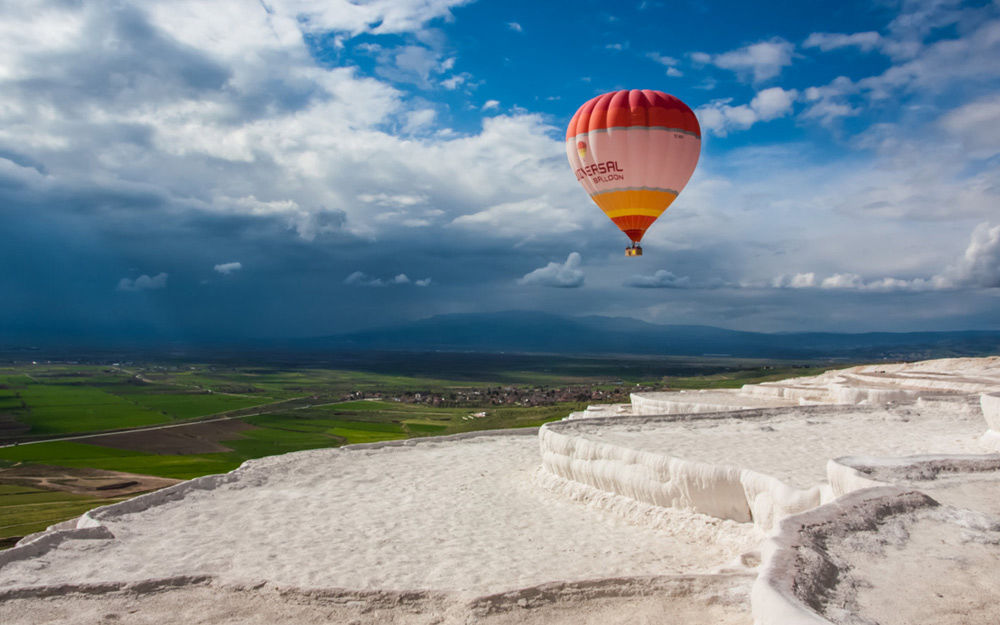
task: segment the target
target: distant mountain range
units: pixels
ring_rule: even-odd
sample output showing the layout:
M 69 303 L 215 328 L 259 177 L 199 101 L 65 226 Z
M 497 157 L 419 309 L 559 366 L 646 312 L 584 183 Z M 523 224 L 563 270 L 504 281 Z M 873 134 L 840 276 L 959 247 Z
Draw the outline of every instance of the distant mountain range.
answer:
M 771 358 L 924 358 L 1000 354 L 1000 331 L 886 332 L 852 334 L 815 332 L 774 334 L 736 331 L 708 326 L 686 325 L 657 325 L 633 319 L 596 316 L 568 317 L 536 312 L 511 311 L 498 313 L 441 315 L 397 326 L 294 341 L 300 348 L 312 350 L 378 350 L 508 352 L 574 354 L 626 354 L 698 356 L 713 355 Z

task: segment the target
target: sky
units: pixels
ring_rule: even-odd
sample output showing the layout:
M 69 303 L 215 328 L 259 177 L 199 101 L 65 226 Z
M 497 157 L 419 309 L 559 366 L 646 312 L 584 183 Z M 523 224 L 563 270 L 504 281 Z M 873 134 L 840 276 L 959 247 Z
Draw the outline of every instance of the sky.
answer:
M 144 337 L 196 340 L 295 337 L 335 334 L 449 313 L 536 310 L 560 314 L 626 316 L 662 324 L 700 324 L 764 332 L 1000 329 L 1000 2 L 913 1 L 800 3 L 403 0 L 92 0 L 0 1 L 0 343 Z M 678 96 L 697 113 L 703 133 L 699 167 L 678 199 L 646 234 L 642 258 L 625 258 L 627 239 L 586 196 L 565 159 L 564 129 L 578 106 L 599 94 L 625 88 L 657 89 Z

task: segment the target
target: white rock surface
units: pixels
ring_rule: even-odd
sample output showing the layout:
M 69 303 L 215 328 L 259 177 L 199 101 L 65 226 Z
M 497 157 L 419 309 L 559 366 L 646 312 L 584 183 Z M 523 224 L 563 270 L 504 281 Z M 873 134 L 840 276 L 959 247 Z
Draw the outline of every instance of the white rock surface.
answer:
M 585 506 L 536 486 L 531 476 L 538 464 L 534 431 L 347 449 L 316 450 L 252 461 L 223 479 L 211 478 L 170 489 L 93 512 L 89 517 L 109 530 L 114 539 L 67 540 L 44 553 L 8 563 L 0 569 L 0 588 L 8 592 L 25 587 L 68 587 L 205 576 L 221 584 L 242 587 L 265 581 L 275 586 L 301 589 L 404 590 L 438 591 L 468 598 L 551 582 L 708 572 L 732 560 L 760 540 L 752 526 L 727 525 L 725 533 L 705 529 L 719 526 L 718 520 L 694 515 L 678 516 L 672 533 L 644 526 L 597 508 Z
M 1000 616 L 1000 586 L 997 582 L 1000 569 L 1000 517 L 975 508 L 941 504 L 924 492 L 892 486 L 862 490 L 843 497 L 835 502 L 784 520 L 779 531 L 765 543 L 763 567 L 752 592 L 752 606 L 756 625 L 853 625 L 857 624 L 902 625 L 917 623 L 932 625 L 993 624 Z M 932 466 L 947 467 L 951 461 L 943 457 L 907 463 L 875 462 L 886 478 L 895 471 L 902 481 L 915 479 L 911 471 Z M 988 470 L 977 476 L 978 487 L 989 486 L 978 498 L 957 497 L 957 501 L 980 505 L 1000 491 L 996 471 Z M 960 473 L 961 459 L 947 471 L 953 479 Z M 951 490 L 956 480 L 951 485 L 936 489 L 939 495 Z M 955 502 L 955 491 L 947 495 Z
M 569 414 L 564 420 L 570 420 L 592 418 L 620 416 L 627 416 L 632 414 L 632 408 L 631 404 L 600 404 L 588 406 L 585 411 L 574 412 Z
M 915 489 L 930 496 L 939 503 L 977 511 L 986 514 L 997 516 L 1000 524 L 1000 454 L 974 455 L 957 455 L 935 454 L 896 458 L 848 457 L 835 459 L 837 464 L 856 470 L 859 474 L 881 486 L 889 484 L 908 489 Z
M 979 439 L 984 426 L 980 415 L 943 414 L 938 410 L 925 411 L 913 405 L 890 408 L 852 408 L 808 407 L 762 410 L 700 418 L 642 417 L 555 422 L 543 426 L 539 434 L 543 466 L 559 476 L 654 505 L 687 508 L 706 514 L 744 522 L 753 521 L 763 530 L 769 530 L 776 520 L 830 501 L 834 493 L 828 483 L 827 462 L 832 457 L 856 454 L 904 456 L 936 451 L 957 454 L 985 453 L 992 450 Z M 843 493 L 858 487 L 842 485 Z
M 796 401 L 767 397 L 759 397 L 736 390 L 717 390 L 713 391 L 690 391 L 635 393 L 631 395 L 632 415 L 654 415 L 695 414 L 742 410 L 766 407 L 790 406 L 797 405 Z
M 753 592 L 754 619 L 763 624 L 902 623 L 900 615 L 925 623 L 994 625 L 995 584 L 983 590 L 974 585 L 1000 569 L 993 547 L 976 550 L 978 544 L 998 545 L 1000 493 L 1000 409 L 1000 357 L 863 366 L 727 392 L 635 394 L 632 405 L 593 406 L 537 431 L 511 431 L 303 452 L 253 461 L 227 475 L 205 477 L 96 511 L 30 538 L 0 556 L 0 623 L 66 622 L 171 623 L 467 623 L 601 623 L 654 621 L 666 612 L 687 623 L 749 623 L 749 584 L 763 544 L 763 564 Z M 946 588 L 951 602 L 931 619 L 920 615 L 935 588 Z M 806 529 L 829 528 L 836 547 L 826 555 Z M 835 584 L 847 570 L 856 578 L 855 588 Z M 897 550 L 874 559 L 876 547 L 889 541 Z M 897 601 L 896 565 L 908 589 Z M 780 524 L 781 531 L 765 542 L 762 531 Z M 840 608 L 831 610 L 823 597 L 841 597 Z M 665 410 L 667 416 L 636 416 L 646 410 Z M 917 578 L 930 570 L 931 587 Z
M 910 401 L 920 396 L 976 394 L 993 391 L 1000 386 L 1000 357 L 942 359 L 910 363 L 867 365 L 830 371 L 817 376 L 743 386 L 741 392 L 760 397 L 771 397 L 808 403 L 859 404 L 884 404 L 889 402 Z
M 41 623 L 121 625 L 334 625 L 625 625 L 660 622 L 665 613 L 686 625 L 751 625 L 748 605 L 752 574 L 654 578 L 607 579 L 575 584 L 549 584 L 465 602 L 446 595 L 413 591 L 402 592 L 310 591 L 264 587 L 239 588 L 205 582 L 163 587 L 141 587 L 85 593 L 63 593 L 43 598 L 13 598 L 0 602 L 0 621 L 6 625 L 37 625 Z
M 995 393 L 985 393 L 980 396 L 980 400 L 981 410 L 986 421 L 988 429 L 982 438 L 984 444 L 996 451 L 1000 452 L 1000 392 Z

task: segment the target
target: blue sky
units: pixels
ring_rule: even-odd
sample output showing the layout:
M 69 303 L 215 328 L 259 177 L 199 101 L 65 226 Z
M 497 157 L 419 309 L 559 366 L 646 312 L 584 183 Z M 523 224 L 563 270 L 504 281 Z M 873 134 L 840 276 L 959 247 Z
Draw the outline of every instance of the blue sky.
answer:
M 330 334 L 445 313 L 527 309 L 569 314 L 625 315 L 659 323 L 699 323 L 759 331 L 999 329 L 1000 320 L 1000 3 L 932 1 L 857 3 L 535 2 L 436 0 L 287 0 L 0 2 L 0 342 L 116 337 L 233 338 Z M 700 165 L 682 195 L 645 236 L 643 258 L 624 258 L 626 239 L 586 197 L 564 159 L 563 130 L 578 106 L 595 95 L 619 88 L 652 88 L 675 94 L 696 111 L 704 133 Z

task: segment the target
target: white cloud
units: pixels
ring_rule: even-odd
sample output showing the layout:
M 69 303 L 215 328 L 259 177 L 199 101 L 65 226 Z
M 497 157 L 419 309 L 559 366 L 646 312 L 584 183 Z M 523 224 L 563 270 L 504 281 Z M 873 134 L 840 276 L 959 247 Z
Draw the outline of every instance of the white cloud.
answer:
M 650 52 L 645 55 L 648 58 L 659 64 L 669 67 L 675 66 L 680 62 L 676 58 L 664 55 L 654 52 Z
M 944 288 L 948 287 L 945 283 L 936 277 L 929 280 L 920 278 L 908 279 L 903 279 L 888 277 L 865 281 L 860 275 L 848 273 L 849 274 L 835 274 L 822 280 L 818 286 L 822 289 L 835 289 L 878 292 L 909 291 L 923 291 Z
M 376 70 L 377 75 L 386 79 L 398 82 L 412 84 L 424 89 L 430 89 L 437 78 L 451 69 L 454 64 L 454 58 L 444 58 L 441 52 L 422 45 L 405 45 L 394 49 L 382 50 L 377 57 L 378 64 Z
M 890 277 L 866 279 L 855 273 L 837 273 L 818 281 L 813 272 L 779 276 L 771 282 L 774 288 L 818 288 L 830 290 L 844 290 L 878 292 L 946 290 L 961 289 L 1000 288 L 1000 225 L 992 226 L 987 223 L 981 223 L 972 232 L 969 243 L 963 255 L 943 271 L 928 278 L 921 277 L 905 279 Z
M 518 33 L 523 33 L 523 28 L 519 23 L 515 22 L 508 22 L 507 27 L 511 30 Z
M 906 279 L 891 277 L 886 277 L 867 279 L 856 273 L 836 273 L 820 280 L 814 272 L 789 275 L 782 275 L 773 279 L 769 285 L 774 288 L 791 289 L 808 289 L 837 290 L 867 292 L 898 292 L 907 291 L 914 292 L 953 289 L 962 286 L 941 275 L 936 275 L 929 278 L 912 278 Z M 748 283 L 743 286 L 762 286 L 755 283 Z
M 460 74 L 455 74 L 441 81 L 440 85 L 448 90 L 454 90 L 468 81 L 471 76 L 470 74 L 462 73 Z
M 134 279 L 123 278 L 118 282 L 117 290 L 134 292 L 134 291 L 162 289 L 166 287 L 168 273 L 160 273 L 152 277 L 144 274 Z
M 478 234 L 489 234 L 495 237 L 520 238 L 535 238 L 545 236 L 560 236 L 565 233 L 582 230 L 585 223 L 595 223 L 598 218 L 604 216 L 592 211 L 581 213 L 578 206 L 552 193 L 542 192 L 533 198 L 512 202 L 505 202 L 493 205 L 477 212 L 458 216 L 451 221 L 451 227 L 474 231 Z M 560 224 L 558 230 L 552 228 L 553 223 Z
M 689 55 L 692 61 L 698 64 L 702 65 L 706 65 L 711 63 L 712 59 L 712 55 L 702 52 L 694 52 Z
M 59 32 L 26 39 L 23 46 L 0 45 L 0 68 L 15 68 L 22 80 L 13 83 L 0 76 L 0 148 L 17 145 L 16 152 L 46 165 L 45 185 L 72 188 L 87 180 L 111 188 L 139 188 L 176 212 L 205 213 L 280 223 L 305 242 L 329 236 L 391 237 L 396 231 L 481 212 L 504 202 L 541 198 L 561 212 L 569 208 L 576 182 L 566 175 L 562 144 L 541 116 L 524 114 L 492 116 L 475 132 L 435 132 L 435 109 L 378 79 L 360 77 L 356 69 L 317 66 L 302 36 L 319 27 L 315 18 L 301 23 L 291 17 L 314 14 L 305 3 L 288 15 L 285 3 L 269 13 L 263 6 L 230 1 L 160 3 L 150 0 L 139 10 L 126 3 L 53 4 L 41 11 Z M 417 80 L 437 81 L 455 59 L 429 48 L 415 51 L 413 70 Z M 0 28 L 13 41 L 17 32 L 31 32 L 39 11 L 5 10 Z M 396 220 L 381 217 L 397 208 L 388 198 L 414 198 L 443 212 L 437 216 L 409 213 Z M 108 50 L 94 44 L 134 32 L 145 33 Z M 372 48 L 393 62 L 406 50 Z M 427 11 L 441 15 L 435 8 L 454 4 L 428 1 Z M 566 212 L 571 229 L 586 219 Z M 93 75 L 85 89 L 74 76 Z M 124 68 L 128 70 L 118 83 L 107 82 Z M 396 9 L 377 2 L 381 16 Z M 143 26 L 129 29 L 117 23 L 124 20 Z M 359 203 L 359 195 L 383 198 Z M 402 3 L 416 11 L 417 3 Z
M 985 8 L 980 10 L 933 3 L 908 3 L 890 26 L 890 34 L 876 38 L 877 33 L 856 33 L 852 35 L 814 34 L 806 41 L 820 48 L 838 45 L 877 46 L 896 62 L 881 73 L 853 80 L 841 75 L 826 85 L 809 87 L 803 90 L 804 99 L 812 104 L 800 115 L 804 119 L 816 119 L 828 127 L 841 118 L 861 114 L 867 105 L 885 106 L 885 102 L 908 100 L 913 107 L 931 99 L 937 94 L 961 92 L 973 85 L 986 85 L 1000 79 L 1000 65 L 992 61 L 1000 55 L 1000 21 Z M 986 133 L 964 133 L 976 150 L 988 150 L 997 143 L 990 137 L 995 131 L 993 105 L 989 97 L 962 107 L 945 126 L 960 134 L 965 123 L 974 125 Z M 953 24 L 960 24 L 959 36 L 939 39 L 925 46 L 922 39 L 935 30 Z
M 417 31 L 429 21 L 437 19 L 452 20 L 451 9 L 469 2 L 471 0 L 375 0 L 361 4 L 347 0 L 328 0 L 317 2 L 306 0 L 270 0 L 267 4 L 269 10 L 282 15 L 292 16 L 303 23 L 305 28 L 314 31 L 338 30 L 358 34 L 369 32 L 375 34 L 390 34 Z
M 987 223 L 981 223 L 974 229 L 964 255 L 953 265 L 946 269 L 941 276 L 936 277 L 945 282 L 958 286 L 985 288 L 1000 288 L 1000 225 L 992 226 Z
M 1000 203 L 1000 169 L 983 165 L 970 158 L 975 155 L 961 140 L 943 133 L 941 123 L 931 122 L 917 132 L 891 124 L 871 126 L 855 140 L 859 148 L 877 154 L 865 166 L 843 172 L 839 177 L 839 185 L 815 194 L 816 200 L 838 211 L 870 221 L 874 218 L 911 221 L 926 220 L 951 224 L 963 219 L 980 221 L 993 218 Z M 984 135 L 992 131 L 984 129 Z
M 434 122 L 436 115 L 435 109 L 420 109 L 406 113 L 406 122 L 402 129 L 405 134 L 413 134 L 427 129 Z
M 857 88 L 853 81 L 845 76 L 839 76 L 826 85 L 818 87 L 814 86 L 806 88 L 802 93 L 806 101 L 813 102 L 846 96 L 857 92 Z
M 882 42 L 882 36 L 876 31 L 866 31 L 852 34 L 830 33 L 813 33 L 801 44 L 805 48 L 818 48 L 824 52 L 846 47 L 856 47 L 865 53 L 879 47 Z
M 211 199 L 211 207 L 219 212 L 264 217 L 271 217 L 281 220 L 287 229 L 295 231 L 300 238 L 306 241 L 312 241 L 318 236 L 343 231 L 347 216 L 342 210 L 329 210 L 321 206 L 309 209 L 302 207 L 293 200 L 280 200 L 262 201 L 251 195 L 239 198 L 219 197 Z
M 675 58 L 654 52 L 646 53 L 646 57 L 666 67 L 666 75 L 672 77 L 679 77 L 684 75 L 677 67 L 679 60 Z
M 716 277 L 706 280 L 696 280 L 688 276 L 678 276 L 668 270 L 658 270 L 651 275 L 634 274 L 623 282 L 624 286 L 639 288 L 697 289 L 717 289 L 735 286 L 720 278 Z
M 860 288 L 863 284 L 863 279 L 857 274 L 850 273 L 840 274 L 839 273 L 823 279 L 819 287 L 826 289 L 855 289 Z
M 791 275 L 782 275 L 773 279 L 771 285 L 776 288 L 810 288 L 816 286 L 816 278 L 815 273 L 810 272 L 808 273 L 798 273 Z
M 575 288 L 580 287 L 584 284 L 585 276 L 584 272 L 581 268 L 581 257 L 579 253 L 571 252 L 564 263 L 551 262 L 545 266 L 534 270 L 518 280 L 518 284 L 565 288 Z
M 959 139 L 969 155 L 978 158 L 989 158 L 1000 153 L 1000 96 L 993 95 L 962 106 L 946 114 L 941 120 L 941 125 L 949 132 Z
M 769 40 L 759 42 L 720 54 L 712 55 L 700 52 L 692 53 L 690 58 L 697 63 L 704 64 L 712 64 L 723 69 L 731 70 L 744 79 L 749 78 L 755 83 L 765 81 L 778 76 L 784 67 L 791 65 L 794 51 L 794 45 L 781 37 L 775 37 Z
M 344 284 L 350 285 L 376 287 L 384 286 L 385 284 L 381 279 L 372 277 L 361 271 L 356 271 L 345 277 Z
M 883 100 L 893 98 L 900 92 L 913 93 L 920 91 L 931 93 L 947 93 L 956 85 L 966 85 L 972 83 L 982 83 L 1000 78 L 1000 65 L 994 61 L 1000 56 L 1000 19 L 985 19 L 975 23 L 968 23 L 969 32 L 957 38 L 939 40 L 926 47 L 921 45 L 903 55 L 909 60 L 895 64 L 881 74 L 861 79 L 856 84 L 872 100 Z
M 421 195 L 407 194 L 367 193 L 363 193 L 356 196 L 360 201 L 377 204 L 381 206 L 394 207 L 410 207 L 426 203 L 428 197 Z
M 500 102 L 494 99 L 490 99 L 492 100 L 488 100 L 482 105 L 481 110 L 486 111 L 491 110 L 495 110 L 499 108 Z
M 902 4 L 900 13 L 890 23 L 888 27 L 889 33 L 884 42 L 884 51 L 898 59 L 912 58 L 920 53 L 924 47 L 923 40 L 934 31 L 959 23 L 961 31 L 966 31 L 983 20 L 976 8 L 968 11 L 959 3 L 952 0 L 909 0 Z
M 772 87 L 758 92 L 749 105 L 757 114 L 760 120 L 767 121 L 781 117 L 789 114 L 798 95 L 796 89 L 786 90 L 779 87 Z
M 758 92 L 748 105 L 730 106 L 731 98 L 715 100 L 697 109 L 696 113 L 703 128 L 719 136 L 723 136 L 735 130 L 744 130 L 761 121 L 768 121 L 782 117 L 791 113 L 799 92 L 795 90 L 786 90 L 780 87 L 772 87 Z
M 666 270 L 658 270 L 652 275 L 634 275 L 625 281 L 624 285 L 640 288 L 690 288 L 692 284 L 691 278 L 687 276 L 679 277 Z
M 748 105 L 731 106 L 732 97 L 718 100 L 714 100 L 708 104 L 698 107 L 695 111 L 703 131 L 720 136 L 725 136 L 733 130 L 750 128 L 758 119 L 756 114 Z
M 344 284 L 356 286 L 375 287 L 395 286 L 412 285 L 420 287 L 425 287 L 430 285 L 432 281 L 429 277 L 413 281 L 404 273 L 397 274 L 391 278 L 384 279 L 370 276 L 362 271 L 355 271 L 344 279 Z
M 241 262 L 227 262 L 229 263 L 216 264 L 213 270 L 223 275 L 228 275 L 234 272 L 242 270 L 242 266 Z
M 812 104 L 799 116 L 803 119 L 815 119 L 825 126 L 829 126 L 841 118 L 857 115 L 862 111 L 858 108 L 853 106 L 844 101 L 838 101 L 828 98 L 822 98 Z

